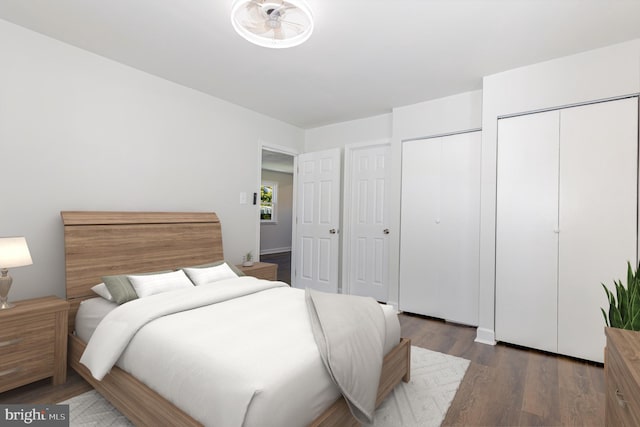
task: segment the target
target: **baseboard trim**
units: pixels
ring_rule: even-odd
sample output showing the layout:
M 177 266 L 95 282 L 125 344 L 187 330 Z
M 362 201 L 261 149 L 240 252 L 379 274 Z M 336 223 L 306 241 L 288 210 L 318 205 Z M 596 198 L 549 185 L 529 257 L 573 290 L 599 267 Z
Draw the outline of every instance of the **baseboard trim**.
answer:
M 494 330 L 483 328 L 477 327 L 477 335 L 474 341 L 480 343 L 490 345 L 496 345 L 495 334 Z
M 274 254 L 278 253 L 291 252 L 291 247 L 283 247 L 285 248 L 280 248 L 264 249 L 260 251 L 260 255 L 267 255 Z

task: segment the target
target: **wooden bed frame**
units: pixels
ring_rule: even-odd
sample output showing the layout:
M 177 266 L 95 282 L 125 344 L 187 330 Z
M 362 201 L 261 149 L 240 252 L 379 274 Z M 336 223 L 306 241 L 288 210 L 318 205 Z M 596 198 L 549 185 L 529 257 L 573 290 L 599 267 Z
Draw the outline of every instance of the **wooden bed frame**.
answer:
M 136 425 L 154 425 L 197 426 L 201 424 L 131 375 L 115 366 L 102 381 L 95 380 L 85 366 L 78 363 L 86 344 L 73 334 L 76 314 L 81 300 L 96 297 L 90 288 L 101 281 L 103 275 L 135 273 L 181 268 L 186 266 L 202 264 L 224 259 L 220 222 L 215 213 L 139 212 L 90 212 L 68 211 L 61 212 L 64 228 L 66 283 L 66 296 L 71 306 L 69 314 L 69 365 L 94 387 L 103 396 Z M 410 381 L 410 340 L 403 339 L 385 358 L 378 391 L 377 406 L 400 381 Z M 342 396 L 313 422 L 311 426 L 358 426 Z

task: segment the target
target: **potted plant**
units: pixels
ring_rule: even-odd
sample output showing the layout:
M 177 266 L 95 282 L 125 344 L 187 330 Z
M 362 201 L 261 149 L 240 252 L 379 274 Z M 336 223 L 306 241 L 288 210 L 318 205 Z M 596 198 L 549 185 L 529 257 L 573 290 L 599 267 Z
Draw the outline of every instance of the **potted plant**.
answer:
M 251 251 L 249 251 L 243 258 L 243 266 L 248 267 L 253 266 L 254 262 L 253 261 L 253 256 Z
M 620 280 L 614 281 L 615 287 L 615 294 L 602 284 L 607 296 L 609 303 L 608 315 L 602 307 L 601 309 L 607 327 L 611 327 L 636 331 L 640 331 L 640 277 L 638 277 L 638 268 L 634 272 L 630 263 L 628 263 L 627 278 L 627 286 L 625 287 Z

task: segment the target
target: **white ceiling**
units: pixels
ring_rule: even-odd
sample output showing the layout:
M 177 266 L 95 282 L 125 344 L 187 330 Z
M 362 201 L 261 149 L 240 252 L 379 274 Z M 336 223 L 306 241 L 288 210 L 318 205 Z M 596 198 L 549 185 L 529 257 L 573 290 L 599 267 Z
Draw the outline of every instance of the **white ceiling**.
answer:
M 271 151 L 263 149 L 262 152 L 262 161 L 261 165 L 263 170 L 268 170 L 272 171 L 292 174 L 294 170 L 294 157 L 291 155 L 278 152 Z
M 274 50 L 258 47 L 240 38 L 233 30 L 229 16 L 232 0 L 0 0 L 0 18 L 175 82 L 204 92 L 303 128 L 308 128 L 390 112 L 392 108 L 481 88 L 483 76 L 513 68 L 640 37 L 640 0 L 307 0 L 315 16 L 315 31 L 306 43 L 295 48 Z

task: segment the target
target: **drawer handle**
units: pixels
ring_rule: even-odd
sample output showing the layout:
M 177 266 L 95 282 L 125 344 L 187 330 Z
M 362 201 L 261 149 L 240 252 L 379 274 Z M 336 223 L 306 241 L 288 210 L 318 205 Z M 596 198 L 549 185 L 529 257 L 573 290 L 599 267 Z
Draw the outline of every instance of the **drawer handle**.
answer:
M 1 342 L 0 343 L 0 348 L 9 346 L 14 345 L 19 343 L 24 339 L 22 338 L 18 338 L 10 340 Z
M 17 372 L 21 370 L 21 368 L 20 367 L 16 367 L 14 368 L 2 371 L 0 371 L 0 377 L 6 376 Z
M 615 394 L 618 404 L 620 407 L 625 408 L 627 403 L 624 399 L 623 396 L 622 392 L 621 392 L 617 389 L 616 388 Z

